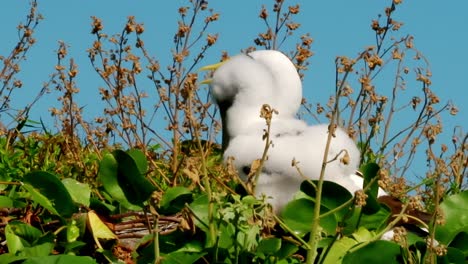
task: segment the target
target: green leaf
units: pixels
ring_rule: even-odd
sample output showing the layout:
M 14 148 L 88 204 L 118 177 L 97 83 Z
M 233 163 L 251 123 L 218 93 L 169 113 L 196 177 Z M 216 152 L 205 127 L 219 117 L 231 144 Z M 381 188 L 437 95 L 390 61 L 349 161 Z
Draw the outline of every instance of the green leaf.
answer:
M 70 194 L 74 202 L 77 203 L 84 205 L 88 207 L 89 207 L 90 202 L 91 190 L 88 184 L 81 183 L 71 178 L 66 178 L 62 180 L 62 182 Z
M 355 232 L 356 228 L 360 227 L 364 227 L 369 230 L 379 230 L 387 225 L 388 218 L 391 214 L 390 210 L 385 206 L 381 206 L 378 211 L 370 215 L 362 213 L 362 208 L 356 207 L 354 209 L 351 216 L 347 218 L 344 222 L 344 226 L 343 233 L 348 234 Z
M 134 159 L 130 155 L 125 152 L 121 150 L 116 150 L 112 153 L 118 165 L 118 174 L 117 176 L 119 185 L 122 189 L 126 197 L 129 202 L 136 205 L 143 206 L 143 202 L 149 199 L 151 195 L 156 189 L 144 176 L 140 171 Z
M 103 157 L 100 163 L 98 177 L 103 186 L 107 193 L 109 193 L 111 197 L 117 201 L 126 208 L 128 208 L 132 206 L 125 196 L 123 189 L 120 186 L 118 180 L 118 164 L 116 160 L 112 154 L 108 153 L 103 156 Z M 137 210 L 140 208 L 134 208 Z
M 70 242 L 65 244 L 64 246 L 65 250 L 64 253 L 66 254 L 71 253 L 69 254 L 74 254 L 74 252 L 79 252 L 77 251 L 87 245 L 87 243 L 82 241 L 73 241 L 75 242 Z
M 49 255 L 52 251 L 54 247 L 54 242 L 55 236 L 49 232 L 42 236 L 42 232 L 38 229 L 27 224 L 19 221 L 12 221 L 6 226 L 5 231 L 5 235 L 9 252 L 14 254 L 28 257 L 41 256 L 45 256 Z
M 267 255 L 271 255 L 275 253 L 280 250 L 281 246 L 281 240 L 282 239 L 273 237 L 274 238 L 266 238 L 261 240 L 257 248 L 257 252 L 263 253 L 263 254 Z
M 400 251 L 400 247 L 398 244 L 388 241 L 378 240 L 372 242 L 356 251 L 346 254 L 343 259 L 343 264 L 347 264 L 348 263 L 352 264 L 359 263 L 380 263 L 384 260 L 386 264 L 390 264 L 394 263 L 396 264 L 400 263 L 398 259 L 401 256 Z
M 128 155 L 130 155 L 135 162 L 135 163 L 137 166 L 140 173 L 140 174 L 144 175 L 147 173 L 148 169 L 148 163 L 145 155 L 141 150 L 137 149 L 131 149 L 127 151 Z
M 376 163 L 368 163 L 364 165 L 360 168 L 360 170 L 364 176 L 364 184 L 363 188 L 367 186 L 373 179 L 377 177 L 377 174 L 380 168 Z M 369 195 L 369 196 L 376 197 L 377 197 L 378 193 L 379 186 L 377 180 L 375 180 L 365 193 Z
M 172 187 L 167 189 L 162 197 L 160 204 L 161 211 L 160 213 L 168 215 L 174 214 L 178 212 L 188 204 L 192 202 L 193 200 L 192 194 L 190 190 L 184 187 L 178 186 Z
M 67 242 L 70 243 L 76 241 L 77 239 L 80 235 L 80 230 L 78 226 L 76 225 L 76 221 L 74 220 L 69 223 L 68 222 L 66 233 L 67 238 Z
M 91 257 L 85 256 L 62 255 L 61 255 L 52 255 L 54 256 L 38 257 L 29 258 L 22 264 L 97 264 L 96 260 L 92 259 Z
M 31 194 L 35 200 L 37 202 L 53 213 L 61 216 L 67 218 L 71 217 L 73 213 L 77 212 L 77 208 L 72 199 L 70 194 L 65 187 L 61 181 L 55 176 L 47 172 L 41 171 L 37 171 L 26 174 L 24 177 L 25 186 L 28 184 L 34 188 L 34 192 L 31 188 L 27 187 L 26 188 Z M 41 194 L 40 197 L 37 193 Z M 44 200 L 44 197 L 48 199 Z
M 467 263 L 467 258 L 461 250 L 455 248 L 449 247 L 447 249 L 447 254 L 446 254 L 443 256 L 439 256 L 437 259 L 437 263 L 445 264 L 460 263 Z
M 48 243 L 44 243 L 29 247 L 25 247 L 24 250 L 19 254 L 21 255 L 29 257 L 42 257 L 47 256 L 51 254 L 54 248 L 55 244 L 50 242 Z
M 42 233 L 39 229 L 25 223 L 18 221 L 12 221 L 5 227 L 5 234 L 8 248 L 10 253 L 15 253 L 21 250 L 25 247 L 32 245 L 35 241 L 41 237 Z
M 376 213 L 380 210 L 380 204 L 377 200 L 377 195 L 379 191 L 379 185 L 376 179 L 368 189 L 367 188 L 366 195 L 367 193 L 366 205 L 362 209 L 362 213 L 369 215 Z M 367 186 L 376 176 L 377 178 L 377 173 L 381 167 L 375 163 L 368 163 L 363 166 L 360 169 L 364 175 L 364 184 L 363 188 Z
M 164 255 L 162 263 L 165 264 L 179 264 L 194 263 L 199 259 L 207 253 L 201 253 L 183 252 L 175 251 L 177 252 L 173 252 L 166 255 Z
M 28 184 L 24 184 L 23 187 L 23 188 L 27 190 L 27 191 L 31 196 L 34 202 L 38 203 L 50 212 L 54 214 L 59 216 L 60 215 L 55 208 L 53 204 L 47 197 L 43 195 L 37 190 L 32 186 Z
M 175 251 L 169 253 L 164 255 L 163 258 L 163 262 L 161 263 L 167 264 L 165 263 L 176 264 L 193 263 L 197 260 L 199 259 L 207 253 L 203 252 L 203 248 L 200 242 L 198 241 L 191 241 L 187 243 L 186 243 L 181 247 Z
M 296 233 L 300 235 L 303 235 L 310 232 L 312 226 L 312 222 L 314 218 L 314 202 L 309 199 L 304 198 L 300 198 L 292 201 L 287 204 L 283 209 L 281 213 L 281 217 L 285 224 L 290 228 Z M 329 234 L 334 234 L 336 231 L 337 222 L 334 215 L 330 213 L 330 215 L 320 219 L 320 225 L 323 229 L 323 231 Z M 322 206 L 321 209 L 321 213 L 327 212 L 328 209 Z
M 373 238 L 374 234 L 373 234 L 368 230 L 365 228 L 361 227 L 352 234 L 353 238 L 358 242 L 364 242 L 369 241 Z
M 196 198 L 189 206 L 192 212 L 194 213 L 195 217 L 195 225 L 199 228 L 205 233 L 209 232 L 208 222 L 209 220 L 208 215 L 208 211 L 209 205 L 208 196 L 205 194 Z
M 18 262 L 18 264 L 20 260 L 24 260 L 28 258 L 24 256 L 17 256 L 14 254 L 10 252 L 11 253 L 5 253 L 0 255 L 0 263 L 5 264 L 13 263 L 14 262 Z
M 328 181 L 324 181 L 322 186 L 322 190 L 321 205 L 329 210 L 334 209 L 340 206 L 349 200 L 353 198 L 352 194 L 348 190 L 342 186 L 333 182 Z M 314 202 L 316 195 L 316 190 L 313 186 L 309 181 L 303 181 L 301 185 L 301 191 L 308 195 Z M 344 215 L 348 212 L 349 208 L 344 208 L 336 213 L 337 219 L 342 219 Z M 316 186 L 319 181 L 313 181 Z
M 444 200 L 440 205 L 440 207 L 443 212 L 445 223 L 444 225 L 441 225 L 436 228 L 436 238 L 439 242 L 444 244 L 448 244 L 456 237 L 458 233 L 463 232 L 468 233 L 468 191 L 465 191 L 458 194 L 449 197 Z
M 26 247 L 27 246 L 29 246 L 29 243 L 23 239 L 22 240 L 20 236 L 16 235 L 11 226 L 12 226 L 10 222 L 5 228 L 5 235 L 7 243 L 8 251 L 13 254 L 15 254 L 23 249 L 26 246 L 23 244 L 27 243 Z
M 322 257 L 324 258 L 323 264 L 330 264 L 341 263 L 342 260 L 345 255 L 348 251 L 348 250 L 354 246 L 358 243 L 357 241 L 349 237 L 344 237 L 334 242 L 329 251 L 325 251 L 321 254 L 325 254 L 327 255 Z
M 222 223 L 218 228 L 219 234 L 217 243 L 217 247 L 221 248 L 222 249 L 227 249 L 232 248 L 234 243 L 235 243 L 236 239 L 235 234 L 236 236 L 236 229 L 232 223 Z
M 13 200 L 11 198 L 4 196 L 0 196 L 0 208 L 12 208 L 13 206 Z
M 456 248 L 460 250 L 464 253 L 464 255 L 468 257 L 468 233 L 465 232 L 461 232 L 457 234 L 457 235 L 448 246 L 454 248 Z
M 300 248 L 296 245 L 292 243 L 285 240 L 283 240 L 282 243 L 280 250 L 274 255 L 281 259 L 279 260 L 284 259 L 292 255 L 298 251 L 299 249 Z
M 281 218 L 288 227 L 296 233 L 300 235 L 303 235 L 311 231 L 312 224 L 314 203 L 310 200 L 302 198 L 303 199 L 299 199 L 293 200 L 287 204 L 283 209 L 281 213 Z

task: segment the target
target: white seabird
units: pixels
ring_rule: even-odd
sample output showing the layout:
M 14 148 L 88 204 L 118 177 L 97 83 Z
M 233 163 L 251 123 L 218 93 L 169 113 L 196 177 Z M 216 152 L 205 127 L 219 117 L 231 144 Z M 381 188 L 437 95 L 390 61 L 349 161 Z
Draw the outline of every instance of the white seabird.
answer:
M 328 133 L 328 125 L 318 125 L 310 126 L 295 117 L 302 101 L 302 84 L 294 65 L 285 55 L 278 51 L 266 50 L 237 55 L 231 58 L 226 63 L 218 64 L 210 84 L 211 92 L 220 109 L 223 128 L 223 142 L 224 158 L 234 157 L 233 162 L 241 177 L 246 180 L 252 162 L 262 156 L 266 144 L 262 137 L 266 125 L 264 119 L 260 118 L 259 112 L 263 104 L 268 104 L 279 111 L 279 115 L 272 118 L 270 137 L 274 145 L 269 148 L 268 155 L 258 179 L 255 191 L 257 196 L 264 195 L 272 198 L 269 202 L 275 211 L 279 212 L 293 197 L 298 190 L 303 179 L 291 164 L 293 159 L 297 162 L 304 176 L 313 180 L 319 179 Z M 355 174 L 358 168 L 360 159 L 360 152 L 354 142 L 343 129 L 337 128 L 331 142 L 327 160 L 337 159 L 326 165 L 324 180 L 332 181 L 344 187 L 352 194 L 363 188 L 364 181 L 362 177 Z M 383 198 L 390 197 L 386 192 L 379 188 L 377 197 Z M 344 156 L 345 151 L 349 155 L 349 162 L 345 164 L 339 160 Z M 392 229 L 381 237 L 387 240 L 391 239 Z M 214 69 L 209 66 L 205 69 Z M 401 202 L 395 201 L 401 206 Z
M 328 125 L 320 125 L 310 126 L 295 117 L 302 101 L 302 84 L 294 65 L 285 55 L 277 51 L 256 51 L 251 53 L 236 55 L 220 65 L 213 74 L 210 86 L 213 97 L 220 108 L 223 126 L 223 146 L 225 158 L 234 157 L 234 165 L 245 180 L 247 171 L 253 161 L 261 157 L 265 146 L 262 136 L 266 127 L 264 119 L 260 118 L 260 110 L 263 104 L 268 104 L 279 111 L 279 115 L 273 117 L 270 134 L 273 145 L 268 152 L 268 158 L 264 165 L 256 186 L 256 194 L 272 197 L 270 201 L 275 211 L 280 211 L 299 189 L 300 183 L 304 180 L 291 165 L 293 159 L 299 162 L 299 168 L 308 179 L 318 180 L 320 174 L 323 156 L 327 139 Z M 363 179 L 353 174 L 358 168 L 360 157 L 360 153 L 355 143 L 343 130 L 338 128 L 331 142 L 327 160 L 337 159 L 327 164 L 325 172 L 325 180 L 332 181 L 341 185 L 353 193 L 362 188 Z M 345 154 L 345 150 L 351 159 L 347 165 L 339 161 Z

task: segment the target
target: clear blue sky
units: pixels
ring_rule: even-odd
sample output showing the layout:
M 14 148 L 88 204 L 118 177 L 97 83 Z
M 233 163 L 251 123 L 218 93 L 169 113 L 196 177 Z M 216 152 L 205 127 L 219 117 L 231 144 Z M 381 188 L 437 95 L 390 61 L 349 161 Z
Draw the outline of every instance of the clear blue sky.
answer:
M 50 0 L 39 1 L 39 11 L 45 18 L 37 28 L 36 37 L 38 41 L 28 55 L 28 60 L 23 63 L 21 77 L 23 81 L 23 89 L 13 97 L 15 107 L 20 107 L 31 100 L 53 71 L 56 60 L 54 52 L 60 39 L 70 45 L 69 52 L 79 66 L 78 87 L 82 88 L 77 102 L 85 107 L 85 113 L 90 119 L 100 113 L 102 109 L 98 92 L 98 87 L 104 85 L 92 69 L 85 49 L 91 46 L 94 39 L 90 32 L 90 16 L 97 16 L 103 20 L 106 34 L 119 33 L 126 20 L 127 16 L 132 15 L 145 25 L 144 39 L 147 47 L 163 64 L 170 59 L 173 35 L 177 27 L 177 7 L 189 1 L 157 1 L 151 0 L 129 1 L 102 0 L 98 1 L 67 1 Z M 405 23 L 399 35 L 411 34 L 415 36 L 416 47 L 426 55 L 430 62 L 433 75 L 432 89 L 440 96 L 442 101 L 453 100 L 460 110 L 458 117 L 444 116 L 444 123 L 448 128 L 460 124 L 466 130 L 468 108 L 467 104 L 468 90 L 466 79 L 468 56 L 468 32 L 465 28 L 468 24 L 468 1 L 462 0 L 442 1 L 406 1 L 399 6 L 395 18 Z M 297 36 L 308 31 L 314 40 L 312 48 L 315 54 L 310 60 L 311 64 L 304 80 L 304 96 L 311 102 L 325 102 L 334 89 L 334 59 L 338 55 L 356 56 L 361 49 L 374 43 L 374 35 L 369 29 L 370 21 L 377 16 L 390 1 L 363 0 L 359 1 L 340 0 L 322 1 L 286 1 L 286 4 L 301 4 L 301 12 L 296 19 L 302 27 L 296 32 Z M 212 1 L 208 5 L 221 15 L 219 20 L 207 32 L 215 33 L 219 32 L 219 42 L 208 52 L 203 64 L 209 64 L 218 61 L 221 51 L 225 50 L 232 54 L 238 53 L 242 49 L 252 45 L 252 41 L 258 32 L 263 31 L 264 27 L 258 16 L 261 4 L 271 5 L 272 0 Z M 23 21 L 28 10 L 28 1 L 22 1 L 6 1 L 2 3 L 0 55 L 7 55 L 17 41 L 16 24 Z M 31 117 L 34 121 L 41 118 L 52 127 L 53 121 L 47 109 L 57 103 L 55 93 L 47 96 L 40 101 Z M 296 41 L 289 41 L 282 50 L 292 50 Z

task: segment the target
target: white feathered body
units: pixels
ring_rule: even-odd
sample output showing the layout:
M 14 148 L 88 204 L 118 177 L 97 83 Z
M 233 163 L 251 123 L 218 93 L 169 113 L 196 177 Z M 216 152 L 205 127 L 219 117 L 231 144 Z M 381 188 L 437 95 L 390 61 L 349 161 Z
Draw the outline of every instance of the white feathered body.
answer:
M 310 126 L 295 117 L 302 101 L 302 86 L 301 81 L 293 64 L 284 54 L 276 51 L 256 51 L 248 54 L 241 54 L 233 57 L 215 71 L 211 85 L 211 93 L 221 109 L 223 119 L 223 145 L 225 149 L 224 158 L 233 157 L 235 165 L 242 177 L 246 177 L 243 168 L 249 167 L 254 160 L 261 158 L 265 147 L 265 142 L 262 138 L 266 125 L 265 120 L 260 117 L 260 110 L 263 104 L 268 104 L 273 108 L 279 111 L 279 115 L 274 115 L 272 120 L 270 138 L 273 143 L 268 152 L 268 157 L 258 181 L 256 191 L 258 195 L 264 194 L 272 198 L 271 202 L 276 211 L 280 210 L 293 196 L 299 189 L 300 184 L 304 179 L 291 164 L 293 159 L 297 161 L 299 167 L 306 178 L 315 180 L 319 179 L 328 133 L 327 125 L 320 125 Z M 360 157 L 360 153 L 354 141 L 341 129 L 337 129 L 331 143 L 327 160 L 337 159 L 327 164 L 325 172 L 325 180 L 336 182 L 346 188 L 352 193 L 362 188 L 362 179 L 356 179 L 351 176 L 358 168 Z M 344 151 L 337 157 L 343 149 L 347 151 L 350 158 L 348 165 L 339 161 L 344 155 Z
M 293 196 L 299 189 L 300 183 L 306 179 L 319 180 L 328 134 L 328 129 L 326 125 L 308 126 L 300 120 L 277 120 L 273 118 L 270 135 L 273 144 L 268 151 L 268 158 L 265 163 L 257 183 L 256 193 L 272 197 L 269 201 L 276 209 L 282 208 Z M 342 129 L 338 129 L 332 138 L 327 160 L 337 159 L 327 164 L 325 171 L 325 180 L 336 182 L 346 188 L 353 194 L 357 190 L 362 188 L 362 183 L 358 186 L 349 175 L 355 172 L 359 164 L 360 153 L 355 144 Z M 249 167 L 254 160 L 262 157 L 266 142 L 262 138 L 262 131 L 258 130 L 254 133 L 239 135 L 231 139 L 230 143 L 223 157 L 234 157 L 234 164 L 241 176 L 245 178 L 244 167 Z M 345 154 L 342 149 L 346 149 L 350 159 L 348 165 L 339 161 Z M 298 163 L 297 165 L 306 178 L 302 177 L 292 165 L 293 158 Z

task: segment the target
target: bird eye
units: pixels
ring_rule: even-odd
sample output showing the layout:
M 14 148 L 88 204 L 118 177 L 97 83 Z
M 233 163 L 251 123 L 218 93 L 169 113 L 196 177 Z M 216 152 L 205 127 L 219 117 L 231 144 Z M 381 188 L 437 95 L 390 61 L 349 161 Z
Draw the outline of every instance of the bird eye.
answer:
M 243 166 L 242 168 L 242 172 L 247 175 L 249 175 L 251 170 L 252 169 L 248 166 Z

